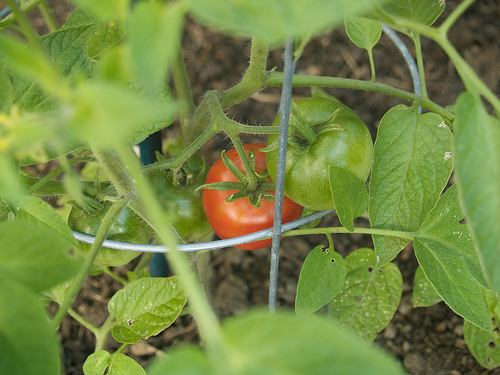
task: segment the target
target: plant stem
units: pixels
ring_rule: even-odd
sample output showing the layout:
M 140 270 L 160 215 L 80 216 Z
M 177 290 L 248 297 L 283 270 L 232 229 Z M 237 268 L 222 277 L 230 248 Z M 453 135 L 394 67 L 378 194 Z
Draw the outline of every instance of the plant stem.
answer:
M 467 62 L 463 59 L 455 48 L 448 39 L 446 33 L 448 25 L 447 23 L 443 29 L 438 28 L 434 28 L 403 18 L 398 18 L 394 21 L 398 25 L 417 32 L 435 41 L 445 51 L 457 70 L 467 90 L 474 93 L 484 96 L 492 105 L 497 113 L 500 113 L 500 100 L 485 84 L 477 75 Z M 469 0 L 464 2 L 464 5 L 457 11 L 457 15 L 461 14 L 472 2 Z M 420 104 L 427 108 L 425 99 Z
M 169 262 L 172 266 L 176 274 L 180 275 L 184 287 L 189 297 L 190 306 L 199 328 L 200 335 L 206 346 L 208 351 L 220 358 L 224 352 L 220 328 L 219 323 L 204 294 L 200 285 L 192 274 L 192 270 L 185 255 L 177 250 L 177 242 L 175 238 L 172 234 L 170 223 L 155 200 L 154 193 L 150 185 L 148 180 L 143 178 L 140 164 L 131 150 L 123 148 L 116 150 L 121 159 L 127 166 L 131 176 L 136 183 L 137 191 L 141 200 L 141 204 L 137 205 L 137 200 L 132 201 L 130 205 L 134 209 L 133 205 L 142 208 L 145 212 L 135 211 L 142 216 L 144 215 L 150 219 L 150 225 L 159 235 L 165 245 L 170 250 L 168 253 Z
M 103 272 L 110 276 L 111 277 L 115 280 L 119 282 L 124 286 L 128 284 L 128 281 L 112 272 L 108 267 L 103 267 Z
M 172 75 L 176 93 L 177 94 L 177 98 L 180 104 L 180 120 L 181 128 L 184 140 L 188 142 L 192 142 L 196 136 L 195 132 L 191 131 L 191 122 L 189 121 L 195 109 L 189 80 L 182 53 L 181 41 L 177 40 L 178 47 L 177 48 L 178 52 L 172 62 Z
M 22 11 L 27 12 L 31 10 L 36 7 L 45 0 L 29 0 L 27 1 L 23 1 L 21 5 L 22 9 Z M 4 19 L 0 20 L 0 29 L 7 27 L 12 24 L 17 20 L 17 17 L 14 12 L 5 17 Z M 7 4 L 10 6 L 9 2 L 6 0 Z
M 94 352 L 96 352 L 103 349 L 107 338 L 113 326 L 113 323 L 115 319 L 113 316 L 109 315 L 106 320 L 101 327 L 100 327 L 95 335 L 96 337 L 96 342 Z
M 416 100 L 419 95 L 384 84 L 375 82 L 334 77 L 301 75 L 295 74 L 293 78 L 293 87 L 307 87 L 311 86 L 324 87 L 335 87 L 377 92 L 396 97 L 412 103 Z M 450 120 L 454 120 L 454 114 L 442 107 L 436 104 L 427 98 L 422 98 L 420 105 L 433 112 L 437 113 L 443 117 Z M 283 72 L 274 72 L 269 75 L 269 87 L 281 87 L 283 80 Z
M 442 34 L 442 35 L 446 35 L 451 27 L 457 20 L 466 10 L 469 6 L 473 4 L 475 0 L 463 0 L 447 17 L 443 22 L 438 28 Z
M 38 5 L 38 7 L 41 13 L 50 32 L 58 31 L 59 27 L 60 27 L 51 10 L 46 3 L 47 2 L 43 2 Z
M 68 290 L 66 295 L 57 312 L 52 322 L 54 329 L 58 329 L 63 319 L 78 293 L 86 277 L 90 271 L 93 263 L 111 227 L 121 212 L 128 205 L 128 200 L 124 199 L 114 203 L 106 214 L 96 235 L 94 243 L 91 246 L 88 254 L 84 261 L 82 266 L 75 277 Z
M 369 62 L 371 71 L 371 81 L 373 84 L 376 80 L 376 74 L 373 52 L 371 48 L 367 50 L 369 58 Z
M 223 92 L 220 101 L 221 109 L 227 109 L 241 102 L 253 94 L 267 87 L 267 74 L 266 67 L 268 52 L 268 48 L 267 44 L 255 38 L 252 39 L 251 52 L 249 66 L 240 82 L 231 88 Z
M 353 232 L 344 227 L 330 227 L 328 228 L 319 228 L 303 229 L 293 230 L 283 233 L 283 236 L 296 236 L 301 235 L 324 234 L 326 235 L 334 233 L 355 233 L 375 235 L 383 235 L 387 236 L 396 237 L 412 240 L 415 238 L 416 234 L 415 232 L 409 232 L 389 230 L 384 229 L 372 228 L 355 228 Z
M 83 326 L 93 333 L 96 337 L 97 336 L 100 330 L 99 328 L 90 323 L 74 310 L 71 308 L 68 309 L 68 314 Z
M 221 131 L 213 121 L 209 125 L 200 136 L 177 155 L 171 158 L 145 166 L 142 169 L 145 173 L 159 169 L 175 168 L 179 167 L 211 138 L 215 135 Z
M 16 20 L 21 27 L 23 33 L 32 45 L 36 48 L 41 51 L 46 55 L 46 51 L 42 45 L 40 37 L 31 24 L 28 19 L 25 13 L 21 10 L 19 6 L 15 0 L 6 0 L 6 2 L 12 11 L 12 14 L 14 14 Z
M 426 78 L 424 66 L 423 59 L 421 44 L 420 34 L 412 32 L 412 38 L 415 46 L 417 65 L 419 73 L 422 99 L 428 98 L 426 83 Z

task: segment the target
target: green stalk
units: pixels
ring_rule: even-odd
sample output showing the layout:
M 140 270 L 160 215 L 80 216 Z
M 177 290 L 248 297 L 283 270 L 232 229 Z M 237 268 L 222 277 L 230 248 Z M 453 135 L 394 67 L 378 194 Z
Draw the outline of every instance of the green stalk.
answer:
M 172 76 L 178 100 L 180 104 L 180 121 L 182 133 L 185 141 L 192 142 L 196 136 L 195 132 L 191 131 L 191 124 L 190 119 L 195 109 L 189 80 L 182 53 L 182 48 L 179 40 L 176 41 L 178 45 L 177 50 L 178 52 L 173 60 L 171 69 L 172 71 Z
M 385 84 L 363 80 L 357 80 L 345 78 L 318 76 L 300 75 L 293 75 L 293 87 L 308 87 L 312 86 L 321 87 L 333 87 L 359 90 L 382 93 L 388 95 L 413 103 L 419 96 L 414 93 L 399 89 Z M 453 121 L 454 114 L 433 102 L 427 98 L 421 98 L 420 105 L 433 112 L 437 113 L 443 117 Z M 269 77 L 269 87 L 281 87 L 283 80 L 283 72 L 272 72 Z
M 371 70 L 371 82 L 373 82 L 373 84 L 376 80 L 376 73 L 374 60 L 373 53 L 372 49 L 368 49 L 367 52 L 368 52 L 370 68 Z
M 423 57 L 422 51 L 421 44 L 420 34 L 416 33 L 417 32 L 412 32 L 412 38 L 415 46 L 416 54 L 417 66 L 418 68 L 420 81 L 422 98 L 428 98 L 426 83 L 426 77 L 424 68 Z
M 268 45 L 254 37 L 252 40 L 251 52 L 249 66 L 240 82 L 231 88 L 223 92 L 220 102 L 222 109 L 227 109 L 241 102 L 246 99 L 251 95 L 267 87 L 267 74 L 266 67 L 268 52 Z
M 442 34 L 442 35 L 446 35 L 451 27 L 457 20 L 466 10 L 467 8 L 473 4 L 475 0 L 463 0 L 448 16 L 438 28 Z
M 96 334 L 95 333 L 96 341 L 94 352 L 96 352 L 103 349 L 108 336 L 113 326 L 113 324 L 115 319 L 113 316 L 109 315 L 106 320 L 98 330 Z
M 193 273 L 188 260 L 185 255 L 177 250 L 177 242 L 171 231 L 170 223 L 155 200 L 154 193 L 147 179 L 143 178 L 140 164 L 135 155 L 129 150 L 122 147 L 116 151 L 119 156 L 127 166 L 131 176 L 136 183 L 136 186 L 140 199 L 136 198 L 132 201 L 130 205 L 139 215 L 148 217 L 154 230 L 158 233 L 164 244 L 169 249 L 168 256 L 169 262 L 172 266 L 176 274 L 182 276 L 182 282 L 189 297 L 190 306 L 199 328 L 200 335 L 209 352 L 220 358 L 224 356 L 224 352 L 221 334 L 220 326 L 216 316 L 209 304 L 204 294 L 200 285 L 192 274 Z
M 9 6 L 11 10 L 13 15 L 15 16 L 15 20 L 17 21 L 21 28 L 23 33 L 31 44 L 36 48 L 41 51 L 46 55 L 46 52 L 41 42 L 41 38 L 35 30 L 24 12 L 20 8 L 18 4 L 17 4 L 15 0 L 6 0 L 7 5 Z
M 96 336 L 97 336 L 100 330 L 99 328 L 90 323 L 74 310 L 70 308 L 68 310 L 68 314 L 79 323 L 90 331 Z
M 398 25 L 414 31 L 435 41 L 445 51 L 457 70 L 467 90 L 482 96 L 491 103 L 497 113 L 500 113 L 500 100 L 485 84 L 477 75 L 475 71 L 470 66 L 460 55 L 453 45 L 449 41 L 446 34 L 447 28 L 452 25 L 447 23 L 443 29 L 430 27 L 404 18 L 397 18 L 395 22 Z M 468 5 L 472 4 L 472 0 L 468 0 L 458 11 L 454 17 L 464 11 Z M 423 106 L 425 101 L 421 101 Z
M 41 3 L 45 1 L 46 0 L 28 0 L 22 2 L 21 7 L 22 11 L 27 13 L 28 12 L 36 7 Z M 2 20 L 0 20 L 0 30 L 12 24 L 17 20 L 17 15 L 13 12 L 7 16 Z M 7 3 L 10 7 L 9 1 L 10 0 L 6 0 Z
M 287 237 L 288 236 L 311 235 L 324 234 L 326 235 L 334 233 L 356 233 L 374 235 L 381 235 L 402 238 L 409 240 L 413 240 L 417 234 L 414 232 L 409 232 L 390 230 L 374 228 L 355 228 L 353 232 L 344 227 L 329 227 L 327 228 L 319 228 L 303 229 L 293 230 L 283 233 L 283 236 Z
M 46 2 L 43 2 L 38 5 L 38 7 L 50 32 L 58 31 L 59 27 L 60 27 L 51 10 L 47 5 Z
M 214 122 L 211 122 L 201 135 L 190 144 L 182 151 L 177 155 L 171 158 L 145 166 L 142 169 L 145 173 L 159 169 L 175 168 L 179 167 L 187 160 L 193 155 L 209 140 L 215 135 L 221 131 Z
M 124 199 L 114 203 L 106 214 L 98 231 L 95 237 L 95 241 L 91 246 L 88 254 L 84 261 L 82 266 L 75 277 L 69 288 L 65 297 L 52 321 L 53 329 L 58 329 L 63 319 L 78 293 L 84 281 L 91 269 L 94 261 L 111 227 L 116 220 L 118 216 L 128 204 L 128 200 Z

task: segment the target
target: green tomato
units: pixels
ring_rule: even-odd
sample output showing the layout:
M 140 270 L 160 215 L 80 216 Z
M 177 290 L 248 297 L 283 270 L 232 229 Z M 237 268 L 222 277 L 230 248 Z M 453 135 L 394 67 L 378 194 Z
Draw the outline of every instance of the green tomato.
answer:
M 349 108 L 336 100 L 319 97 L 309 97 L 297 101 L 292 107 L 292 115 L 290 119 L 291 130 L 287 147 L 285 174 L 285 195 L 300 205 L 316 210 L 326 210 L 335 208 L 330 187 L 329 166 L 334 166 L 346 169 L 363 181 L 367 180 L 373 163 L 374 151 L 372 139 L 368 129 L 362 120 Z M 278 152 L 276 145 L 278 141 L 278 135 L 269 135 L 267 144 L 269 149 L 266 156 L 266 162 L 268 170 L 272 179 L 276 180 L 276 175 Z M 280 126 L 280 114 L 273 121 L 272 126 Z
M 127 206 L 119 215 L 117 219 L 110 229 L 107 239 L 116 241 L 134 243 L 139 243 L 148 244 L 150 237 L 150 228 L 143 219 Z M 72 208 L 68 218 L 68 224 L 72 230 L 92 236 L 96 235 L 103 219 L 112 205 L 112 202 L 107 201 L 103 203 L 103 209 L 98 215 L 92 215 L 76 206 Z M 120 266 L 128 263 L 140 255 L 140 252 L 112 249 L 103 247 L 99 252 L 95 261 L 96 264 L 104 266 Z M 83 256 L 87 255 L 90 249 L 90 245 L 85 243 L 80 243 L 80 249 Z
M 201 171 L 197 170 L 193 171 L 194 168 L 200 168 L 200 166 L 192 167 L 190 160 L 186 167 L 175 170 L 156 170 L 146 174 L 157 196 L 158 202 L 161 206 L 170 216 L 172 220 L 172 226 L 182 240 L 187 243 L 192 243 L 206 240 L 214 233 L 206 217 L 203 207 L 201 191 L 195 192 L 196 188 L 204 183 L 207 172 L 204 163 L 201 158 L 202 165 Z

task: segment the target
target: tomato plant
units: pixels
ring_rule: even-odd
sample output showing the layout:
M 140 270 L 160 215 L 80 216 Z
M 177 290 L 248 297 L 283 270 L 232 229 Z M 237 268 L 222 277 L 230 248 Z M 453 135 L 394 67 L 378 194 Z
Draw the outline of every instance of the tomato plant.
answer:
M 363 121 L 349 108 L 336 100 L 319 97 L 309 97 L 297 101 L 290 125 L 294 131 L 290 137 L 287 149 L 285 173 L 285 194 L 294 201 L 308 208 L 319 210 L 334 209 L 330 185 L 329 166 L 341 167 L 347 170 L 363 181 L 367 180 L 373 161 L 374 150 L 370 133 Z M 266 153 L 266 161 L 269 172 L 272 178 L 276 177 L 278 150 L 276 146 Z M 277 135 L 268 135 L 268 147 L 277 143 Z M 272 126 L 280 126 L 280 114 L 273 121 Z
M 273 223 L 274 211 L 274 201 L 261 200 L 258 207 L 253 206 L 247 197 L 227 202 L 226 197 L 237 191 L 214 190 L 206 187 L 203 191 L 203 206 L 208 219 L 216 234 L 223 239 L 231 238 L 251 233 L 271 227 Z M 209 169 L 206 180 L 206 184 L 221 182 L 235 182 L 239 181 L 235 175 L 225 165 L 221 157 Z M 286 197 L 283 203 L 282 223 L 286 223 L 300 218 L 303 208 Z M 255 154 L 255 172 L 260 173 L 266 170 L 265 153 L 258 151 L 266 145 L 257 143 L 253 144 L 245 144 L 244 148 L 246 152 L 253 150 Z M 271 245 L 272 240 L 268 239 L 235 246 L 245 250 L 254 250 Z M 226 156 L 242 171 L 244 171 L 243 164 L 235 148 L 226 152 Z
M 500 365 L 500 298 L 499 218 L 500 208 L 500 103 L 493 78 L 483 83 L 485 65 L 475 61 L 481 48 L 493 49 L 494 25 L 499 25 L 495 1 L 455 0 L 446 13 L 444 0 L 303 0 L 248 0 L 120 1 L 71 0 L 71 13 L 55 20 L 49 6 L 66 0 L 2 1 L 0 12 L 0 301 L 1 373 L 18 374 L 63 374 L 61 355 L 68 348 L 64 330 L 56 332 L 68 315 L 95 336 L 95 349 L 83 366 L 83 373 L 146 373 L 125 348 L 167 328 L 189 304 L 203 348 L 174 349 L 147 371 L 151 375 L 167 373 L 261 373 L 263 368 L 279 373 L 346 373 L 401 374 L 401 366 L 364 342 L 372 340 L 391 322 L 403 296 L 403 285 L 413 285 L 414 306 L 429 306 L 441 300 L 464 321 L 464 340 L 479 364 L 489 369 Z M 286 236 L 308 236 L 306 240 L 288 241 L 291 247 L 270 249 L 269 309 L 277 308 L 279 252 L 295 263 L 301 262 L 292 252 L 298 243 L 312 248 L 304 260 L 297 283 L 294 314 L 247 314 L 220 324 L 203 288 L 203 260 L 196 251 L 218 247 L 203 242 L 213 226 L 222 239 L 272 226 L 279 118 L 275 118 L 275 88 L 281 88 L 280 106 L 288 117 L 288 103 L 292 103 L 286 160 L 284 222 L 298 217 L 304 204 L 309 212 L 335 208 L 338 221 L 328 220 L 285 232 Z M 74 208 L 69 221 L 74 230 L 91 234 L 107 232 L 112 240 L 146 243 L 154 235 L 166 246 L 144 245 L 145 250 L 167 252 L 168 261 L 178 278 L 154 278 L 147 274 L 147 255 L 124 277 L 119 270 L 104 270 L 123 286 L 107 303 L 107 317 L 101 327 L 87 321 L 73 305 L 92 270 L 92 259 L 107 265 L 123 264 L 139 254 L 105 248 L 82 261 L 70 250 L 78 244 L 66 221 L 60 216 L 59 203 L 71 200 L 100 213 L 91 215 Z M 223 69 L 230 58 L 247 56 L 240 38 L 237 52 L 209 42 L 203 27 L 251 39 L 248 66 L 239 82 L 216 82 L 210 90 L 205 79 Z M 186 162 L 201 154 L 221 132 L 236 148 L 223 155 L 206 176 L 204 170 L 186 168 Z M 78 163 L 93 163 L 110 178 L 105 184 L 117 201 L 87 200 L 99 188 L 83 178 Z M 132 150 L 137 143 L 158 150 L 177 145 L 168 158 L 144 166 Z M 319 87 L 353 100 L 352 109 L 362 111 L 376 127 L 375 144 L 359 116 L 336 100 L 316 93 Z M 448 77 L 462 94 L 441 95 L 441 85 L 426 78 L 444 76 L 438 69 L 443 60 L 454 73 Z M 366 61 L 348 48 L 330 48 L 344 34 L 333 31 L 343 23 L 346 37 L 368 53 Z M 464 27 L 460 17 L 475 14 L 485 24 L 479 39 Z M 347 241 L 335 241 L 337 235 L 362 237 L 365 247 L 355 250 Z M 267 137 L 267 143 L 243 147 L 241 139 L 247 135 Z M 402 53 L 413 82 L 407 78 L 391 52 Z M 417 267 L 414 280 L 404 280 L 398 266 Z M 434 42 L 444 55 L 433 61 L 425 53 Z M 332 76 L 341 63 L 347 69 L 359 64 L 361 69 Z M 327 64 L 310 63 L 318 47 Z M 270 245 L 270 239 L 240 246 L 248 249 Z M 146 141 L 152 134 L 161 135 L 159 148 Z M 379 43 L 383 30 L 397 46 Z M 291 102 L 292 95 L 308 96 L 310 87 L 312 97 Z M 174 237 L 168 227 L 169 217 L 179 236 Z M 294 307 L 291 297 L 280 300 L 287 307 Z M 416 261 L 404 264 L 413 250 Z M 314 220 L 331 212 L 314 212 Z M 104 236 L 96 235 L 96 252 Z M 316 244 L 319 235 L 330 247 Z M 108 345 L 110 334 L 120 345 Z M 250 116 L 240 111 L 254 105 Z M 284 60 L 275 54 L 284 46 Z M 181 251 L 192 251 L 189 262 Z M 247 253 L 244 260 L 261 258 Z M 37 5 L 40 13 L 27 15 Z M 190 75 L 198 86 L 192 91 Z M 363 90 L 363 97 L 356 98 L 356 90 Z M 472 39 L 474 49 L 465 46 Z
M 126 206 L 112 226 L 110 230 L 107 238 L 115 241 L 147 244 L 150 239 L 150 229 L 146 222 L 131 209 Z M 68 223 L 72 230 L 92 236 L 96 235 L 104 217 L 111 207 L 112 203 L 111 201 L 104 202 L 102 211 L 96 214 L 89 213 L 76 206 L 72 208 L 68 218 Z M 95 263 L 104 266 L 120 266 L 128 263 L 140 255 L 140 252 L 132 251 L 126 251 L 102 247 L 96 258 Z M 87 255 L 90 249 L 90 245 L 85 243 L 80 243 L 79 247 L 83 256 Z

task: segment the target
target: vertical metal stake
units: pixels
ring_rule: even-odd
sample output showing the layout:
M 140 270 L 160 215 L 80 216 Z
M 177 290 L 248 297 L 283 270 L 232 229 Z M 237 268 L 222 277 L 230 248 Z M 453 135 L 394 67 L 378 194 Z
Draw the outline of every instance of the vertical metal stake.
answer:
M 281 232 L 282 211 L 282 207 L 284 196 L 284 183 L 285 171 L 286 153 L 288 137 L 288 132 L 290 105 L 292 90 L 293 68 L 293 54 L 294 44 L 293 40 L 287 40 L 285 45 L 284 74 L 280 107 L 280 125 L 277 168 L 276 186 L 275 195 L 274 220 L 273 228 L 271 252 L 270 281 L 269 292 L 269 311 L 273 313 L 276 309 L 277 293 L 278 270 L 279 264 L 279 252 Z

